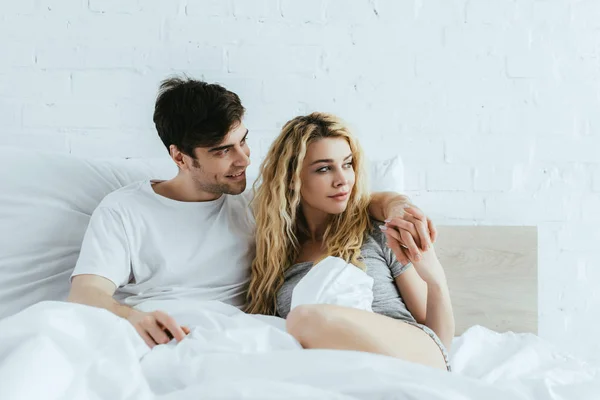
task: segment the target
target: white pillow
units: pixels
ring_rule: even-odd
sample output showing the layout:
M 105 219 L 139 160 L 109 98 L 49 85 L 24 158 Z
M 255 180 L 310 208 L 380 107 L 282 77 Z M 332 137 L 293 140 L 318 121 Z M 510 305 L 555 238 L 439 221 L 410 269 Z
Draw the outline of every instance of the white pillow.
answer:
M 368 161 L 369 167 L 369 184 L 371 192 L 393 191 L 401 193 L 404 191 L 404 166 L 401 157 L 398 155 L 391 158 L 383 160 L 374 160 Z
M 64 154 L 25 150 L 8 147 L 0 147 L 0 318 L 11 315 L 42 300 L 65 300 L 69 290 L 69 277 L 78 257 L 80 246 L 92 212 L 105 195 L 132 182 L 147 179 L 169 179 L 176 175 L 176 167 L 170 158 L 158 159 L 88 159 Z M 389 160 L 374 162 L 371 166 L 371 186 L 375 191 L 390 190 L 401 192 L 403 187 L 403 169 L 400 156 Z

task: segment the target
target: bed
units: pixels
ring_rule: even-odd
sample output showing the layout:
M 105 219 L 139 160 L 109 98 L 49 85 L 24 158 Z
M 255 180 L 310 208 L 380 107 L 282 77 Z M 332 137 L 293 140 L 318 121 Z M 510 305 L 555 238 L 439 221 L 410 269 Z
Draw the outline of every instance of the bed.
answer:
M 537 336 L 537 236 L 536 227 L 468 226 L 441 226 L 436 248 L 446 270 L 457 323 L 457 334 L 451 350 L 452 374 L 392 358 L 350 351 L 303 350 L 281 327 L 281 320 L 274 317 L 253 317 L 221 304 L 167 304 L 171 313 L 195 326 L 189 340 L 148 349 L 129 323 L 103 310 L 63 302 L 68 290 L 68 279 L 91 212 L 105 194 L 132 181 L 149 177 L 168 178 L 173 172 L 172 165 L 164 160 L 95 160 L 49 153 L 34 153 L 0 147 L 0 222 L 0 399 L 191 399 L 417 399 L 600 399 L 600 369 L 561 352 Z M 398 189 L 402 166 L 397 159 L 373 163 L 374 190 Z

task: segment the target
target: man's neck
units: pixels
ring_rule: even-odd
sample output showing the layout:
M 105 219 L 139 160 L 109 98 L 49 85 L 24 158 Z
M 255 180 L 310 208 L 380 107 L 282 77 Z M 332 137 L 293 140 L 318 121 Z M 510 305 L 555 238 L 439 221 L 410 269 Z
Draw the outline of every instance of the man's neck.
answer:
M 184 179 L 180 174 L 173 179 L 157 183 L 153 185 L 153 189 L 157 194 L 173 200 L 184 202 L 204 202 L 216 200 L 222 196 L 222 194 L 209 193 L 198 189 L 196 185 L 188 179 Z

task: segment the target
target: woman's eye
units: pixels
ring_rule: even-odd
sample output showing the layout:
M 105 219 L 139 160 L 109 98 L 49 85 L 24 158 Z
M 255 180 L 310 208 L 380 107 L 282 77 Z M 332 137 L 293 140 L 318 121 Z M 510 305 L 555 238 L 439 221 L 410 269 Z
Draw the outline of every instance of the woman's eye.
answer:
M 353 162 L 349 162 L 343 165 L 345 166 L 343 167 L 348 168 L 352 168 L 353 166 Z
M 328 165 L 327 167 L 323 167 L 317 170 L 316 172 L 323 173 L 328 171 L 329 169 Z

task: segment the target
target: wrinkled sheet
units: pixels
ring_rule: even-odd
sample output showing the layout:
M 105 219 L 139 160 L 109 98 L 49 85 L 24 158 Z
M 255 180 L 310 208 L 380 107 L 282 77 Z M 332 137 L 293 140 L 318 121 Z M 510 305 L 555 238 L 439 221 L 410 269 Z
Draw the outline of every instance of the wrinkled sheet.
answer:
M 172 342 L 150 350 L 129 323 L 107 311 L 81 305 L 58 302 L 39 303 L 13 316 L 0 321 L 0 399 L 263 399 L 508 399 L 600 399 L 600 369 L 556 352 L 550 345 L 533 335 L 498 334 L 481 327 L 474 327 L 455 340 L 451 355 L 455 372 L 449 373 L 387 357 L 357 352 L 326 350 L 303 350 L 293 338 L 285 332 L 283 321 L 274 317 L 249 316 L 232 307 L 216 302 L 201 303 L 173 301 L 145 303 L 146 309 L 161 308 L 193 330 L 181 343 Z

